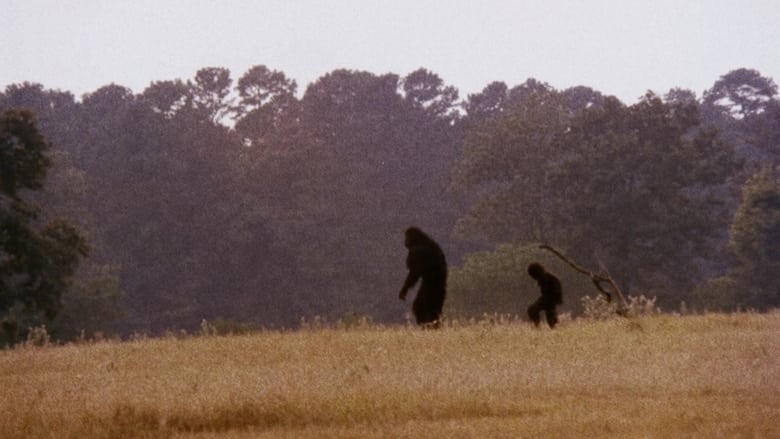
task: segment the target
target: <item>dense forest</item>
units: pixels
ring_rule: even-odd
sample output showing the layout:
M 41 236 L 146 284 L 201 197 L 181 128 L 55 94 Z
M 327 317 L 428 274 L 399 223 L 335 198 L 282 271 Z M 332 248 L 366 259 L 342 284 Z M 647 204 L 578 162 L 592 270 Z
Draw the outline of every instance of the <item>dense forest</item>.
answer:
M 537 293 L 523 269 L 530 260 L 544 260 L 562 277 L 568 310 L 577 313 L 579 298 L 595 292 L 587 280 L 538 249 L 539 242 L 553 245 L 583 265 L 607 271 L 629 295 L 655 296 L 661 308 L 675 311 L 683 303 L 691 310 L 769 309 L 780 305 L 780 96 L 773 80 L 747 68 L 725 73 L 700 97 L 690 90 L 674 89 L 661 96 L 651 92 L 631 105 L 586 86 L 558 90 L 534 78 L 513 87 L 497 81 L 464 98 L 436 74 L 423 68 L 403 76 L 347 70 L 330 71 L 302 91 L 283 73 L 258 64 L 235 80 L 226 68 L 202 68 L 190 80 L 156 80 L 138 95 L 122 85 L 110 84 L 81 97 L 33 83 L 11 84 L 0 95 L 0 184 L 0 320 L 21 330 L 44 324 L 57 339 L 197 328 L 204 321 L 259 327 L 294 327 L 317 316 L 331 320 L 365 317 L 388 324 L 404 322 L 409 308 L 396 297 L 406 272 L 403 229 L 415 224 L 441 243 L 452 269 L 445 314 L 466 316 L 495 312 L 522 314 Z M 40 275 L 35 283 L 20 255 L 19 229 L 56 240 L 57 257 L 41 256 L 59 276 Z M 21 160 L 19 126 L 40 130 L 34 164 Z M 11 171 L 38 164 L 31 184 L 14 183 Z M 51 301 L 28 301 L 24 295 L 44 294 Z

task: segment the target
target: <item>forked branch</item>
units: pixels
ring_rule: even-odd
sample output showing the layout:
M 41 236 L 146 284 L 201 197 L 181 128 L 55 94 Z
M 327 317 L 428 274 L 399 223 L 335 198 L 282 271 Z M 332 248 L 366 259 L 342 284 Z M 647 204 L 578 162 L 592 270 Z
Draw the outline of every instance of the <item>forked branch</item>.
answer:
M 621 306 L 618 310 L 618 314 L 624 315 L 627 308 L 627 303 L 622 292 L 612 277 L 604 270 L 605 274 L 596 273 L 588 270 L 578 265 L 569 259 L 560 252 L 549 245 L 543 244 L 538 247 L 547 250 L 551 252 L 557 256 L 576 271 L 581 273 L 589 277 L 595 286 L 606 298 L 608 302 L 612 302 L 612 293 L 606 290 L 602 284 L 607 283 L 611 288 L 612 292 L 617 295 Z

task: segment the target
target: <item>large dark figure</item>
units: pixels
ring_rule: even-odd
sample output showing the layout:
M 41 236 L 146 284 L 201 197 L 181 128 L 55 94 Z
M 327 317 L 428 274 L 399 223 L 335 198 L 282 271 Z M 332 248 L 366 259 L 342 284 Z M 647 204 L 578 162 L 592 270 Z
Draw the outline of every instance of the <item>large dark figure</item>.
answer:
M 543 310 L 545 312 L 546 320 L 550 328 L 554 328 L 558 321 L 556 306 L 563 304 L 562 295 L 562 289 L 560 281 L 556 276 L 549 272 L 539 263 L 533 263 L 528 266 L 528 274 L 537 281 L 541 291 L 541 297 L 528 307 L 528 313 L 529 317 L 534 323 L 538 327 L 540 323 L 540 315 Z
M 409 272 L 399 294 L 400 300 L 405 300 L 408 290 L 413 287 L 421 277 L 422 280 L 412 307 L 416 322 L 426 328 L 439 328 L 442 309 L 446 294 L 447 264 L 444 254 L 438 244 L 418 228 L 410 226 L 405 233 L 405 245 L 408 250 L 407 265 Z

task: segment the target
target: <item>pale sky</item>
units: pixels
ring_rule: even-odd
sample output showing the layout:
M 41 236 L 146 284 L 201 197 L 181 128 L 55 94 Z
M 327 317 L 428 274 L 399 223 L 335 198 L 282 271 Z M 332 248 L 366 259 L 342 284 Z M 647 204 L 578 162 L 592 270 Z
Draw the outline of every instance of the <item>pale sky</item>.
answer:
M 0 0 L 0 88 L 25 80 L 72 92 L 78 97 L 113 82 L 140 93 L 153 81 L 191 78 L 202 67 L 228 67 L 235 81 L 252 66 L 263 64 L 296 80 L 301 93 L 309 83 L 338 68 L 347 68 L 381 74 L 391 72 L 404 76 L 420 67 L 433 71 L 448 84 L 458 88 L 462 99 L 498 79 L 513 87 L 532 77 L 559 89 L 583 84 L 632 104 L 649 89 L 662 94 L 675 86 L 693 90 L 699 96 L 721 76 L 739 67 L 752 68 L 780 83 L 780 0 L 505 0 L 461 0 L 439 1 L 409 0 L 42 0 Z

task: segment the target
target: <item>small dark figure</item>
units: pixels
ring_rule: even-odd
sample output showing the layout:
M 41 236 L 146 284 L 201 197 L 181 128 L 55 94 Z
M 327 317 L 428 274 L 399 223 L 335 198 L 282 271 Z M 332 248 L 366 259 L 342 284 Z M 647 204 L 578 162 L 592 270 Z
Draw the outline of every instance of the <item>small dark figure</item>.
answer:
M 562 289 L 560 281 L 556 276 L 549 272 L 539 263 L 533 263 L 528 266 L 528 274 L 537 281 L 541 291 L 541 297 L 528 307 L 528 313 L 529 317 L 534 323 L 538 327 L 540 323 L 540 315 L 541 311 L 545 311 L 546 320 L 550 328 L 554 328 L 558 321 L 556 306 L 563 304 L 562 295 Z
M 421 284 L 413 304 L 412 309 L 417 323 L 425 328 L 438 328 L 446 294 L 447 264 L 444 254 L 438 244 L 418 228 L 410 226 L 405 233 L 405 245 L 408 250 L 407 265 L 409 272 L 399 294 L 400 300 L 405 300 L 408 291 L 421 278 Z

